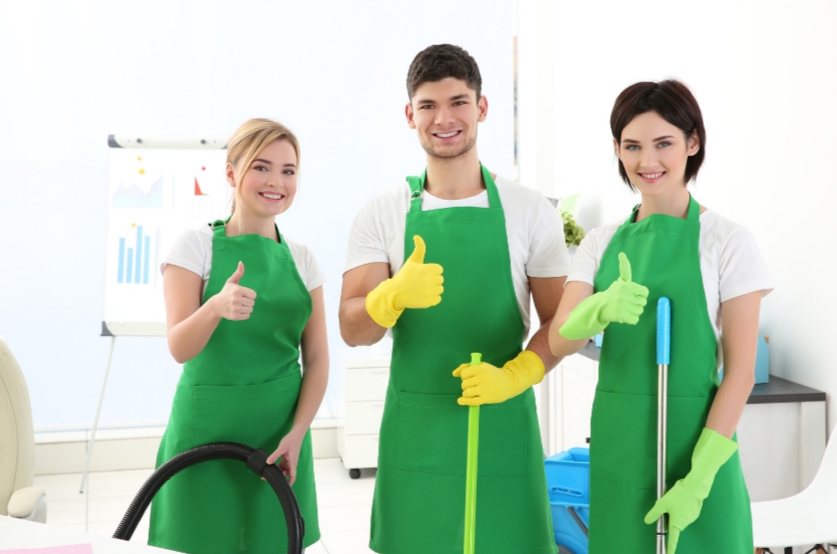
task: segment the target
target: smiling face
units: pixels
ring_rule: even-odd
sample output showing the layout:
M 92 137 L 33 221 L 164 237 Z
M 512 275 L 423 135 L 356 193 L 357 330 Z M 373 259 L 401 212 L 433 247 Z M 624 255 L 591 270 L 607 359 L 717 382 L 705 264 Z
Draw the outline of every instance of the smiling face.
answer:
M 474 148 L 477 138 L 477 124 L 485 120 L 488 106 L 484 95 L 477 100 L 475 91 L 468 87 L 467 81 L 449 77 L 439 81 L 425 82 L 418 87 L 410 103 L 406 107 L 406 115 L 409 127 L 417 130 L 420 142 L 427 154 L 436 158 L 449 159 L 462 156 Z
M 235 188 L 240 180 L 241 184 L 236 193 L 236 211 L 241 210 L 242 215 L 261 217 L 275 217 L 290 208 L 297 191 L 297 156 L 293 146 L 288 140 L 278 139 L 266 145 L 253 161 L 248 168 L 237 168 L 227 164 L 227 181 Z M 240 171 L 246 171 L 241 180 Z
M 621 145 L 614 139 L 614 146 L 631 182 L 644 195 L 660 195 L 685 186 L 684 178 L 686 166 L 689 157 L 694 155 L 701 149 L 695 134 L 686 139 L 682 130 L 667 121 L 654 110 L 636 116 L 622 130 Z

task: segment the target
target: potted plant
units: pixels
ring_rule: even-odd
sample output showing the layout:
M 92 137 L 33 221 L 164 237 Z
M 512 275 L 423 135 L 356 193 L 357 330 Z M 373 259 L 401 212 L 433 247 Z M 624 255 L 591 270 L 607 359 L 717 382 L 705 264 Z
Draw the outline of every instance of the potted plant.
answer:
M 564 224 L 565 243 L 571 255 L 573 254 L 585 236 L 584 230 L 577 224 L 572 216 L 570 212 L 561 211 Z

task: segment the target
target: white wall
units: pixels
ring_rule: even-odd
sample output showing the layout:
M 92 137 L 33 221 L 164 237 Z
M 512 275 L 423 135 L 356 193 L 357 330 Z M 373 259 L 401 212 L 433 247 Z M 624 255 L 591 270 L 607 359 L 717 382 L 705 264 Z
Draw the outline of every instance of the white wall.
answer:
M 837 175 L 834 164 L 837 138 L 837 3 L 829 0 L 677 2 L 644 0 L 640 3 L 520 1 L 521 77 L 521 127 L 529 132 L 520 138 L 541 150 L 537 139 L 549 140 L 549 132 L 537 129 L 540 106 L 523 98 L 547 102 L 537 94 L 549 77 L 524 68 L 544 68 L 543 58 L 551 58 L 554 77 L 553 159 L 531 158 L 532 147 L 521 155 L 521 179 L 549 164 L 556 178 L 552 193 L 559 196 L 583 192 L 578 221 L 588 230 L 626 216 L 637 200 L 619 180 L 608 120 L 616 96 L 627 86 L 640 80 L 680 79 L 691 88 L 701 105 L 707 130 L 706 159 L 693 193 L 701 203 L 748 227 L 756 237 L 777 289 L 762 303 L 761 332 L 771 338 L 770 373 L 827 392 L 829 407 L 837 389 L 833 343 L 837 327 L 832 315 L 837 298 L 831 279 L 837 272 L 833 243 L 837 229 L 833 212 L 837 197 Z M 531 47 L 547 30 L 553 34 L 554 50 L 548 53 Z M 836 410 L 828 410 L 828 431 L 837 423 Z M 537 187 L 549 195 L 549 186 L 540 180 Z
M 85 0 L 62 2 L 0 0 L 0 329 L 27 375 L 36 427 L 91 425 L 110 341 L 100 338 L 104 277 L 108 134 L 228 135 L 247 118 L 264 115 L 284 122 L 298 134 L 302 145 L 301 188 L 293 209 L 278 219 L 283 233 L 312 247 L 329 280 L 325 290 L 333 374 L 322 415 L 342 412 L 342 357 L 347 349 L 340 339 L 337 312 L 348 231 L 355 214 L 370 197 L 424 170 L 424 155 L 413 132 L 404 123 L 406 73 L 413 56 L 428 45 L 447 41 L 465 47 L 479 62 L 491 112 L 480 130 L 480 157 L 496 171 L 512 176 L 512 6 L 510 0 L 428 1 L 419 5 L 381 0 L 359 2 L 195 1 L 116 3 Z M 180 368 L 169 356 L 164 338 L 118 338 L 101 421 L 113 425 L 166 420 Z M 367 349 L 357 349 L 347 355 L 364 357 Z

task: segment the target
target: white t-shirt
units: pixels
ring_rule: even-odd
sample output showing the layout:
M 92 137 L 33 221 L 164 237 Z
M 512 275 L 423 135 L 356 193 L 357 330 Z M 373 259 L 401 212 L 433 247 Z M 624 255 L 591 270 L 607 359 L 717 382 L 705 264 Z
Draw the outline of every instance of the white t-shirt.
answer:
M 562 218 L 548 200 L 538 192 L 498 176 L 495 182 L 504 212 L 510 254 L 512 275 L 516 296 L 525 328 L 524 337 L 528 336 L 530 300 L 529 277 L 541 278 L 562 277 L 568 275 L 570 267 L 569 258 L 564 239 Z M 406 218 L 409 208 L 411 191 L 406 181 L 371 199 L 357 215 L 349 235 L 348 256 L 345 271 L 371 263 L 381 262 L 389 264 L 392 276 L 403 266 Z M 425 190 L 422 195 L 422 211 L 459 207 L 489 208 L 487 190 L 473 197 L 457 200 L 445 200 L 432 196 Z
M 212 247 L 213 231 L 209 225 L 203 225 L 197 228 L 185 231 L 176 241 L 161 267 L 161 273 L 164 273 L 167 264 L 178 266 L 198 274 L 203 279 L 203 291 L 205 292 L 211 272 L 213 251 Z M 309 292 L 326 283 L 326 278 L 310 249 L 302 244 L 287 240 L 288 246 L 302 281 Z
M 762 291 L 762 298 L 773 290 L 773 286 L 755 240 L 749 230 L 707 209 L 700 217 L 699 253 L 702 278 L 709 316 L 718 344 L 718 363 L 722 365 L 723 355 L 720 337 L 721 323 L 721 303 L 752 292 Z M 594 280 L 605 251 L 619 227 L 628 219 L 627 215 L 617 222 L 600 227 L 586 235 L 575 254 L 567 282 L 579 281 L 594 285 Z

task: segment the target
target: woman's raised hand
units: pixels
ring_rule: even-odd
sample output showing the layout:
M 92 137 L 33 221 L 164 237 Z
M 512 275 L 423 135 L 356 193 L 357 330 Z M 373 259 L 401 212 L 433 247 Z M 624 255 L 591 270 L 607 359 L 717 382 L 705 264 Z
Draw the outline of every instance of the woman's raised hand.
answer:
M 625 253 L 620 253 L 618 257 L 619 261 L 620 277 L 613 282 L 608 289 L 592 295 L 584 300 L 575 307 L 559 331 L 560 335 L 569 340 L 578 340 L 590 338 L 602 331 L 611 323 L 623 323 L 631 325 L 637 324 L 646 304 L 649 293 L 647 288 L 632 281 L 632 273 L 630 263 Z
M 218 294 L 213 297 L 214 309 L 217 315 L 225 319 L 233 321 L 244 320 L 249 319 L 250 315 L 253 311 L 253 308 L 257 294 L 254 290 L 239 285 L 239 283 L 245 271 L 244 264 L 239 262 L 237 269 L 227 281 L 223 288 Z
M 632 272 L 630 263 L 625 253 L 619 253 L 618 257 L 619 261 L 620 277 L 603 293 L 607 298 L 601 309 L 601 319 L 607 323 L 626 323 L 630 325 L 636 325 L 646 306 L 649 293 L 647 288 L 632 281 Z

